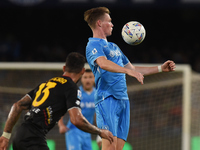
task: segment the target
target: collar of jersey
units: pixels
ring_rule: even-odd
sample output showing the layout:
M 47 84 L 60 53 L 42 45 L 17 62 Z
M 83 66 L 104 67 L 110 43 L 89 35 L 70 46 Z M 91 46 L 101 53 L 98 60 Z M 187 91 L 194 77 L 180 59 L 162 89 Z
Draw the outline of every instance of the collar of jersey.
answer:
M 68 77 L 71 79 L 71 77 L 69 76 L 63 75 L 61 76 Z
M 81 84 L 79 87 L 80 90 L 86 92 L 83 88 L 83 86 Z M 94 92 L 95 88 L 93 86 L 93 89 L 91 93 Z
M 89 40 L 96 41 L 103 41 L 107 43 L 107 40 L 99 38 L 90 37 Z

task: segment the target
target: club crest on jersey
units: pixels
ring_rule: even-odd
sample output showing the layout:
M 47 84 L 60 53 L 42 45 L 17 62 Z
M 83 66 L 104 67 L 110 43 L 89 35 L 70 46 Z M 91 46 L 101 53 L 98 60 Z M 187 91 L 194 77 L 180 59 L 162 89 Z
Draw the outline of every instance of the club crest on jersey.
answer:
M 109 130 L 109 127 L 106 125 L 105 125 L 101 128 L 104 129 Z
M 97 49 L 95 47 L 92 51 L 93 54 L 96 54 L 97 53 Z

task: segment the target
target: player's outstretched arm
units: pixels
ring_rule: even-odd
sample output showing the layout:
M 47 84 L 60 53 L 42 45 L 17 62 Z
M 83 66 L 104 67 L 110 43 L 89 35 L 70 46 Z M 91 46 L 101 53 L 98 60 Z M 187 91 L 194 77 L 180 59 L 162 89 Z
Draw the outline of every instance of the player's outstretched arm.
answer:
M 105 139 L 106 139 L 112 143 L 113 141 L 113 136 L 111 132 L 107 130 L 101 129 L 100 129 L 97 127 L 89 123 L 86 118 L 82 115 L 80 108 L 73 108 L 69 110 L 68 110 L 70 118 L 70 121 L 78 128 L 84 131 L 92 134 L 96 134 L 100 136 Z
M 8 143 L 11 136 L 11 133 L 13 128 L 20 116 L 22 111 L 25 110 L 29 109 L 30 106 L 32 102 L 30 97 L 27 95 L 22 98 L 22 99 L 15 103 L 13 105 L 8 116 L 5 126 L 4 131 L 1 137 L 0 138 L 0 150 L 6 150 L 7 146 L 8 148 Z
M 170 60 L 167 61 L 162 64 L 164 65 L 150 67 L 136 66 L 134 66 L 130 63 L 129 63 L 124 67 L 128 69 L 134 70 L 143 74 L 144 75 L 148 75 L 157 73 L 161 72 L 165 72 L 174 71 L 176 67 L 174 62 Z

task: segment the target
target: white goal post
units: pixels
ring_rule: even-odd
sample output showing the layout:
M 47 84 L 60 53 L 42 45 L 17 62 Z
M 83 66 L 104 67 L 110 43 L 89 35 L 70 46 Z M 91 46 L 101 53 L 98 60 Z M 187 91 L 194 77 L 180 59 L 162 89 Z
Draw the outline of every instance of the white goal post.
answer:
M 141 85 L 130 84 L 130 81 L 128 87 L 128 92 L 140 90 L 142 88 L 152 88 L 161 86 L 162 87 L 168 86 L 169 82 L 171 82 L 171 84 L 175 84 L 178 82 L 182 83 L 183 87 L 182 88 L 182 111 L 183 109 L 182 116 L 182 125 L 181 150 L 190 150 L 191 146 L 190 144 L 191 138 L 191 134 L 190 136 L 191 130 L 191 89 L 192 77 L 192 73 L 190 65 L 184 64 L 178 65 L 180 64 L 176 65 L 176 71 L 174 72 L 182 72 L 183 75 L 182 78 L 177 78 L 175 79 L 157 82 L 157 84 L 149 83 L 144 87 Z M 65 63 L 56 63 L 44 62 L 46 63 L 40 62 L 15 62 L 9 63 L 11 62 L 5 63 L 7 62 L 1 62 L 0 65 L 0 71 L 3 70 L 61 70 L 62 72 L 62 68 L 64 64 Z M 21 94 L 22 93 L 27 90 L 23 90 L 23 88 L 19 87 L 4 87 L 0 85 L 0 92 L 4 92 L 9 91 L 16 92 L 16 93 L 21 90 Z M 161 64 L 132 64 L 135 66 L 156 66 Z M 90 67 L 87 63 L 84 67 L 88 68 Z M 145 84 L 145 79 L 144 81 L 144 86 Z M 11 89 L 13 90 L 8 90 Z

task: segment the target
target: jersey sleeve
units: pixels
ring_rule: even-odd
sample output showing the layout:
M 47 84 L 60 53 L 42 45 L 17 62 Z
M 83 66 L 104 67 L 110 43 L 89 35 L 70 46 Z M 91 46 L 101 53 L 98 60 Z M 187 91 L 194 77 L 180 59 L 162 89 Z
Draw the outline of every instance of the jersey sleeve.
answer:
M 124 53 L 120 50 L 121 51 L 123 64 L 125 66 L 126 65 L 130 62 L 128 58 L 124 55 Z
M 67 108 L 68 109 L 75 107 L 79 107 L 80 109 L 80 103 L 81 91 L 78 89 L 74 87 L 72 87 L 70 91 L 65 94 L 66 98 L 66 102 Z
M 86 48 L 86 56 L 88 63 L 94 66 L 96 65 L 95 60 L 99 57 L 104 56 L 106 57 L 105 53 L 104 53 L 102 45 L 96 42 L 95 43 L 89 44 Z
M 39 87 L 39 84 L 36 88 L 27 93 L 30 97 L 32 100 L 33 101 L 35 97 L 35 95 Z
M 33 99 L 34 91 L 35 90 L 31 90 L 31 91 L 27 93 L 31 98 L 32 99 Z

